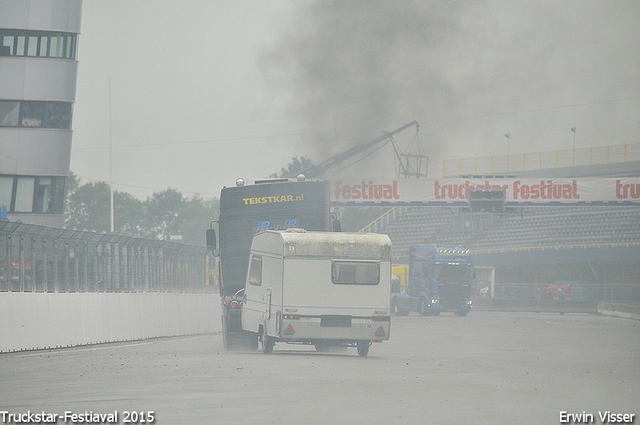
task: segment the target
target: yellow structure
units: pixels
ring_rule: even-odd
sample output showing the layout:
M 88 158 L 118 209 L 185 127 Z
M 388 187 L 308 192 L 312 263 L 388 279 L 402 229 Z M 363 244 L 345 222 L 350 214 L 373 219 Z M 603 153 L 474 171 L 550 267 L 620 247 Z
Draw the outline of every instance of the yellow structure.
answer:
M 398 276 L 400 279 L 400 284 L 402 289 L 406 289 L 408 284 L 409 278 L 409 266 L 407 265 L 395 265 L 397 266 L 392 266 L 392 274 Z
M 444 159 L 443 164 L 443 172 L 440 177 L 447 176 L 455 176 L 467 174 L 485 174 L 504 173 L 542 169 L 548 169 L 587 165 L 592 165 L 627 162 L 640 160 L 640 143 L 622 145 L 560 150 L 509 155 L 455 159 Z

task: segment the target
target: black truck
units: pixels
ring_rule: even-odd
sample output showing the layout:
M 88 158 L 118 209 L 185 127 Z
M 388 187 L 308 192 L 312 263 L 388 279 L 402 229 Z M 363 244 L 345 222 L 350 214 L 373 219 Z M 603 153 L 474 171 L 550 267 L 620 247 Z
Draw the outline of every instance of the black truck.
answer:
M 258 180 L 248 185 L 243 179 L 237 179 L 235 187 L 225 187 L 221 190 L 219 218 L 217 222 L 217 233 L 212 221 L 212 228 L 207 230 L 207 245 L 219 258 L 218 267 L 220 292 L 222 307 L 222 328 L 224 347 L 228 350 L 247 347 L 252 349 L 255 342 L 242 328 L 241 320 L 242 302 L 252 240 L 255 234 L 268 230 L 283 230 L 294 227 L 318 231 L 326 231 L 339 230 L 339 223 L 331 219 L 329 202 L 330 198 L 329 181 L 307 180 L 302 175 L 295 179 L 276 179 Z

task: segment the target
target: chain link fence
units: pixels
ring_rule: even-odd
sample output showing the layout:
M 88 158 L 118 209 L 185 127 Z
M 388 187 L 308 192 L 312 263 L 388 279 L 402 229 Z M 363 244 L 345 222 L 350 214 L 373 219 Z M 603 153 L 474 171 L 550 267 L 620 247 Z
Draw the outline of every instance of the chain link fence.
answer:
M 0 221 L 0 291 L 39 292 L 168 292 L 195 293 L 214 292 L 216 286 L 209 281 L 212 275 L 207 248 L 199 246 L 187 245 L 174 242 L 130 237 L 112 234 L 62 229 L 4 221 Z

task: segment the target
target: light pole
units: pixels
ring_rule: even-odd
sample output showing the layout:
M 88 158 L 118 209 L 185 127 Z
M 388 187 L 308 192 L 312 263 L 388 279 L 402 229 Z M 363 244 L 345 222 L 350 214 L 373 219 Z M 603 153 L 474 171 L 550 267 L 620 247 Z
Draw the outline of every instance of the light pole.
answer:
M 575 165 L 575 159 L 576 141 L 576 126 L 575 126 L 571 128 L 571 130 L 573 133 L 573 155 L 572 163 L 574 167 Z
M 509 168 L 510 146 L 510 133 L 504 134 L 508 141 L 507 144 L 507 170 L 505 171 L 509 172 Z
M 114 234 L 114 202 L 113 179 L 113 175 L 112 146 L 112 116 L 111 93 L 111 78 L 109 78 L 109 170 L 110 180 L 109 184 L 110 186 L 110 232 Z

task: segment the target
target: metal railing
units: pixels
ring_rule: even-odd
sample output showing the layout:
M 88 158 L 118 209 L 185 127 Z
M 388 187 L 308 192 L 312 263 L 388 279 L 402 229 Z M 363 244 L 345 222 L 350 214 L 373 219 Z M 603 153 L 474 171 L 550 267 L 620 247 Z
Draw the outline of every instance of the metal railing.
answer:
M 386 225 L 393 221 L 405 212 L 407 208 L 405 207 L 394 207 L 360 230 L 359 229 L 359 233 L 376 233 L 380 231 Z
M 640 144 L 627 144 L 623 145 L 559 150 L 542 152 L 457 159 L 444 159 L 442 176 L 454 176 L 468 174 L 495 174 L 542 169 L 548 169 L 587 165 L 597 165 L 613 163 L 620 163 L 640 160 Z
M 0 221 L 0 291 L 39 292 L 182 292 L 197 293 L 214 291 L 214 286 L 208 284 L 210 275 L 207 248 L 166 241 L 137 238 L 111 234 L 53 228 L 5 221 Z

